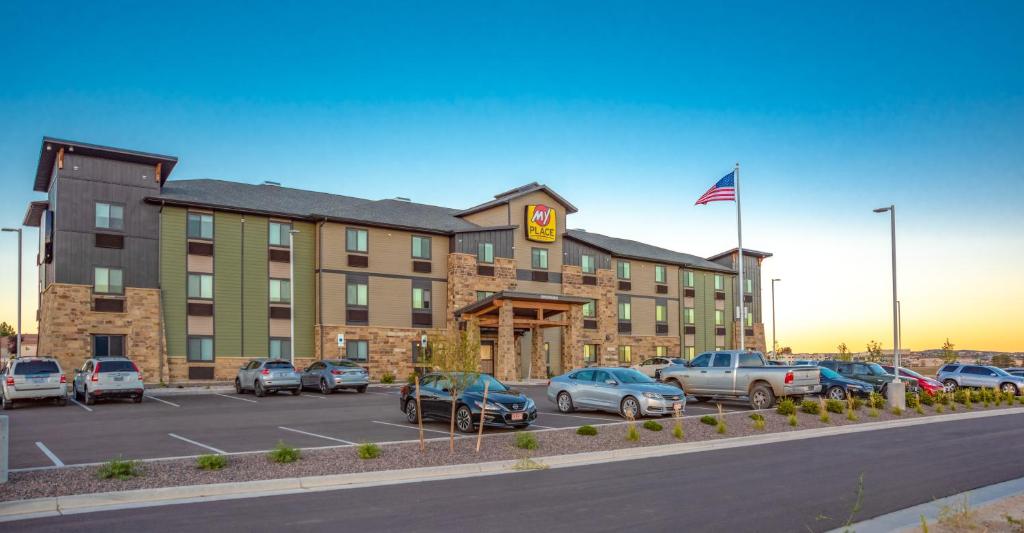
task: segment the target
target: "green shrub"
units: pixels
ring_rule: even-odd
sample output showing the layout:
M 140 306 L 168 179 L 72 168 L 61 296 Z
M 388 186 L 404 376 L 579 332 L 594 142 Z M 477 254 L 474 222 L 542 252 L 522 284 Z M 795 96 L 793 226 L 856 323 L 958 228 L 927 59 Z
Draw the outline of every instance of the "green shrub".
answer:
M 765 420 L 762 414 L 758 413 L 750 413 L 749 418 L 755 421 L 763 421 Z
M 843 414 L 846 409 L 846 402 L 839 400 L 833 399 L 826 400 L 826 411 L 837 414 Z
M 389 371 L 386 371 L 381 378 L 381 383 L 386 384 L 390 384 L 394 383 L 395 379 L 395 375 Z
M 857 415 L 854 410 L 847 410 L 846 412 L 846 416 L 847 420 L 852 421 L 856 421 L 859 419 Z
M 365 460 L 377 458 L 380 454 L 381 450 L 379 446 L 374 443 L 366 443 L 358 445 L 357 452 L 360 458 Z
M 860 410 L 865 405 L 865 401 L 861 398 L 856 396 L 851 396 L 850 404 L 853 410 Z
M 789 398 L 785 398 L 779 402 L 776 410 L 778 414 L 783 415 L 794 415 L 796 412 L 796 406 L 793 400 Z
M 796 414 L 792 414 L 788 415 L 788 422 L 790 426 L 796 427 L 798 424 L 798 418 Z
M 916 413 L 920 415 L 924 415 L 925 413 L 923 408 L 919 403 L 914 409 Z
M 269 452 L 268 457 L 274 462 L 282 464 L 290 463 L 298 461 L 301 456 L 300 450 L 296 448 L 288 446 L 282 442 L 280 440 L 273 450 Z
M 972 389 L 969 392 L 971 401 L 974 403 L 979 403 L 985 400 L 984 398 L 982 390 Z
M 535 436 L 530 432 L 520 432 L 516 434 L 516 439 L 515 446 L 520 449 L 533 450 L 537 449 L 539 445 Z
M 921 405 L 921 401 L 919 395 L 915 393 L 910 393 L 905 396 L 906 404 L 908 409 L 915 409 Z
M 868 411 L 868 415 L 871 417 L 878 417 L 879 413 L 878 409 L 872 406 Z
M 124 480 L 141 475 L 141 471 L 135 461 L 128 460 L 124 460 L 120 458 L 111 460 L 99 467 L 98 474 L 99 478 L 104 479 L 111 479 Z
M 598 429 L 591 425 L 584 425 L 579 427 L 576 431 L 577 435 L 590 436 L 596 436 L 598 433 Z
M 676 439 L 681 440 L 685 439 L 684 438 L 684 433 L 682 428 L 679 424 L 673 428 L 673 435 Z
M 766 424 L 765 420 L 762 418 L 760 419 L 754 419 L 754 428 L 757 430 L 764 430 Z
M 800 405 L 800 410 L 805 413 L 810 414 L 819 414 L 821 411 L 819 403 L 811 400 L 803 400 Z
M 207 455 L 202 455 L 197 458 L 197 468 L 204 470 L 220 470 L 226 467 L 228 461 L 225 456 L 217 454 L 205 454 Z
M 969 391 L 961 388 L 956 390 L 953 394 L 953 401 L 960 404 L 965 404 L 970 401 L 969 396 Z
M 717 426 L 718 422 L 717 418 L 711 415 L 703 415 L 700 419 L 701 423 L 712 426 Z
M 636 442 L 640 440 L 640 434 L 635 425 L 629 423 L 628 427 L 626 439 L 630 441 Z
M 648 420 L 643 423 L 643 427 L 648 430 L 653 431 L 663 431 L 663 426 L 659 423 L 653 420 Z
M 875 409 L 883 409 L 885 406 L 885 399 L 883 395 L 876 392 L 872 392 L 869 396 L 868 405 Z
M 904 410 L 897 406 L 895 406 L 891 408 L 891 413 L 897 416 L 902 416 L 904 412 Z
M 951 404 L 952 400 L 949 394 L 943 391 L 937 393 L 937 402 L 941 405 L 947 406 Z
M 727 430 L 726 424 L 724 420 L 719 420 L 716 427 L 716 432 L 720 434 L 725 434 Z
M 935 412 L 938 413 L 942 413 L 944 412 L 944 408 L 942 404 L 941 403 L 936 405 L 935 406 Z
M 933 406 L 936 402 L 936 398 L 929 394 L 925 393 L 919 395 L 919 400 L 921 404 L 928 406 Z
M 826 423 L 826 424 L 830 423 L 830 416 L 827 410 L 820 412 L 819 419 L 822 423 Z

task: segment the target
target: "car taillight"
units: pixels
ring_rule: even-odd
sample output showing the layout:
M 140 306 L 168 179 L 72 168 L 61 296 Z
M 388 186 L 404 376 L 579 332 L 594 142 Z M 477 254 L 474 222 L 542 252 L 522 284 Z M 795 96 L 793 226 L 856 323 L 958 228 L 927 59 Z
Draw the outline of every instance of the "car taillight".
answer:
M 143 374 L 142 372 L 137 365 L 133 362 L 131 362 L 132 366 L 134 370 L 138 375 L 139 380 L 142 381 L 143 379 Z
M 344 372 L 338 369 L 332 369 L 331 372 L 332 375 L 340 375 L 344 373 Z
M 60 382 L 61 384 L 65 384 L 67 382 L 66 380 L 66 376 L 62 374 L 61 374 L 60 378 Z
M 792 383 L 794 379 L 794 375 L 792 371 L 787 371 L 787 372 L 784 379 L 784 383 L 786 384 L 790 384 Z
M 6 379 L 6 384 L 9 385 L 14 385 L 14 380 L 13 376 L 8 376 Z
M 409 385 L 405 385 L 404 384 L 400 390 L 400 394 L 403 396 L 407 396 L 409 392 Z
M 94 368 L 94 370 L 90 377 L 90 381 L 97 382 L 98 380 L 98 375 L 100 367 L 100 363 L 97 363 Z
M 270 375 L 270 371 L 267 369 L 263 369 L 261 372 L 261 374 L 267 376 L 265 375 Z

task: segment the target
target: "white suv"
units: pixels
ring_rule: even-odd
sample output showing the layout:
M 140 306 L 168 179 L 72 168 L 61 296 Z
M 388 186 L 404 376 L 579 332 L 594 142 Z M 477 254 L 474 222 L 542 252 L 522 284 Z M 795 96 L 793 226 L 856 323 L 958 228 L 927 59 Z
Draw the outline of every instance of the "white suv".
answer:
M 67 404 L 67 391 L 66 378 L 57 360 L 49 357 L 21 357 L 12 359 L 0 368 L 0 401 L 3 409 L 12 409 L 16 400 L 37 399 L 55 399 L 58 405 L 62 406 Z
M 144 393 L 143 375 L 135 363 L 124 357 L 95 357 L 86 361 L 81 368 L 75 371 L 73 387 L 75 398 L 91 406 L 97 399 L 114 398 L 130 398 L 136 403 L 141 403 Z

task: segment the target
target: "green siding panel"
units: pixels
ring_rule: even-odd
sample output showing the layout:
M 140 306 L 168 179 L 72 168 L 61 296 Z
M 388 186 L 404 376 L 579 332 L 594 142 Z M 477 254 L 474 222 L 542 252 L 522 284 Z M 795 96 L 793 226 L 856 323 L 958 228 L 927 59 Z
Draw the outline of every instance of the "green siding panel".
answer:
M 244 224 L 244 246 L 242 262 L 243 276 L 242 307 L 242 336 L 243 354 L 247 357 L 266 357 L 269 353 L 269 286 L 268 263 L 268 238 L 269 220 L 265 217 L 246 216 Z
M 241 216 L 233 213 L 215 212 L 214 217 L 214 350 L 216 357 L 241 357 L 241 331 L 242 317 L 241 297 L 242 293 L 241 274 Z
M 734 286 L 737 282 L 735 276 L 726 275 L 724 280 L 725 296 L 725 323 L 726 327 L 725 344 L 726 349 L 733 349 L 733 337 L 734 321 L 736 312 L 735 307 L 736 304 L 734 296 L 735 290 Z
M 187 320 L 186 315 L 186 267 L 187 256 L 186 233 L 186 209 L 172 207 L 163 207 L 160 217 L 160 283 L 165 335 L 167 348 L 167 355 L 171 357 L 186 357 Z
M 293 226 L 299 233 L 293 235 L 293 280 L 294 300 L 292 304 L 292 312 L 294 332 L 294 358 L 309 358 L 314 356 L 314 326 L 316 306 L 314 273 L 315 267 L 315 225 L 311 223 L 302 223 L 296 222 Z

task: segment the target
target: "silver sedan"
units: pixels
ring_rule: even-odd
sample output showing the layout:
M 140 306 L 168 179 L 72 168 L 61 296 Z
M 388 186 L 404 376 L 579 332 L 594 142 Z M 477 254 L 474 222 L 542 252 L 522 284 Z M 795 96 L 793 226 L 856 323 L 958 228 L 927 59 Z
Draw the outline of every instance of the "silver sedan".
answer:
M 324 394 L 330 394 L 336 390 L 345 388 L 354 389 L 360 393 L 366 392 L 369 382 L 368 374 L 365 368 L 354 362 L 343 360 L 330 360 L 316 361 L 301 372 L 301 383 L 303 388 L 315 388 Z
M 551 379 L 547 391 L 548 400 L 556 404 L 560 412 L 567 413 L 579 409 L 592 409 L 636 417 L 649 416 L 672 415 L 677 405 L 681 410 L 685 408 L 686 398 L 684 392 L 677 387 L 661 384 L 638 371 L 631 368 L 605 367 L 593 367 L 573 371 Z

